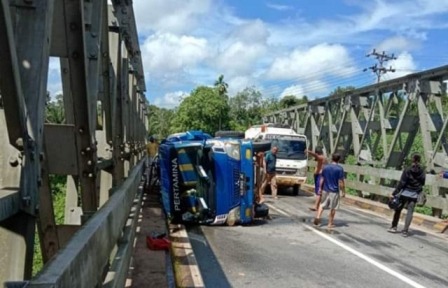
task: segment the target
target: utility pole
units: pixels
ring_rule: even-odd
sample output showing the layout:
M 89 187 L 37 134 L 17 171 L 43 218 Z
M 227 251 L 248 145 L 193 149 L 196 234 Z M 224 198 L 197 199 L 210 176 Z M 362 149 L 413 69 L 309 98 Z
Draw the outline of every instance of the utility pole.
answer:
M 379 83 L 381 79 L 381 75 L 386 73 L 389 72 L 395 72 L 395 68 L 394 70 L 390 65 L 390 68 L 386 68 L 384 67 L 384 63 L 390 60 L 394 60 L 397 59 L 393 54 L 389 56 L 383 51 L 382 53 L 378 53 L 375 49 L 370 53 L 365 56 L 368 57 L 373 56 L 377 59 L 378 63 L 373 66 L 364 69 L 363 71 L 371 70 L 376 74 L 377 78 L 377 83 Z

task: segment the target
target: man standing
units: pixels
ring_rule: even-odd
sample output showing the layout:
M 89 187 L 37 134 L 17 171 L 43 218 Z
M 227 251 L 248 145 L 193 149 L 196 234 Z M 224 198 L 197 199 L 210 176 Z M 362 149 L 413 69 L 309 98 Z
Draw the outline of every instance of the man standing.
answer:
M 260 190 L 260 203 L 264 201 L 263 200 L 265 189 L 268 183 L 270 183 L 271 191 L 271 192 L 273 199 L 278 199 L 277 195 L 276 172 L 276 163 L 278 148 L 277 146 L 273 146 L 270 151 L 266 153 L 265 158 L 263 165 L 264 172 L 265 172 L 262 184 Z
M 149 189 L 151 179 L 154 175 L 151 174 L 156 172 L 157 171 L 152 171 L 153 167 L 153 162 L 155 157 L 158 153 L 158 150 L 159 146 L 157 142 L 152 135 L 151 137 L 150 135 L 149 141 L 146 146 L 147 151 L 146 168 L 146 176 L 145 187 Z
M 412 220 L 415 206 L 420 193 L 424 193 L 423 188 L 425 184 L 426 173 L 420 163 L 422 157 L 418 154 L 414 154 L 412 157 L 412 165 L 404 170 L 398 184 L 392 194 L 392 197 L 400 193 L 400 204 L 396 210 L 395 210 L 391 226 L 387 232 L 396 233 L 399 220 L 402 209 L 407 205 L 407 211 L 404 228 L 403 227 L 402 234 L 404 237 L 408 237 L 408 230 Z
M 314 152 L 310 150 L 306 150 L 306 152 L 315 158 L 316 164 L 315 168 L 314 169 L 314 178 L 315 190 L 316 200 L 314 205 L 315 206 L 310 208 L 311 211 L 316 211 L 319 209 L 319 205 L 321 200 L 320 186 L 320 182 L 323 166 L 326 161 L 326 159 L 324 155 L 323 156 L 323 151 L 322 147 L 318 146 L 317 146 Z
M 150 136 L 149 141 L 149 143 L 147 143 L 147 154 L 149 162 L 150 165 L 152 162 L 152 161 L 158 152 L 158 144 L 155 140 L 153 136 Z
M 324 209 L 330 209 L 329 219 L 328 224 L 328 228 L 334 228 L 334 219 L 336 211 L 339 207 L 340 192 L 342 192 L 341 196 L 345 198 L 345 189 L 344 172 L 343 167 L 339 165 L 340 157 L 340 153 L 334 153 L 332 156 L 332 163 L 324 166 L 322 170 L 320 185 L 320 191 L 322 194 L 322 201 L 320 206 L 318 210 L 316 218 L 314 220 L 314 225 L 319 225 L 321 216 Z

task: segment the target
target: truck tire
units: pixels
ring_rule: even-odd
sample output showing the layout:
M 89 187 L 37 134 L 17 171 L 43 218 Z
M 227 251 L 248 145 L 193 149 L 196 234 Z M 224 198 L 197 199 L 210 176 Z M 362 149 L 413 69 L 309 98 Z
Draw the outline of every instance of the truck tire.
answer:
M 271 142 L 269 141 L 263 140 L 261 141 L 253 142 L 253 149 L 255 153 L 268 151 L 269 150 L 271 149 Z
M 245 137 L 245 136 L 244 132 L 238 131 L 218 131 L 215 133 L 215 137 L 222 137 L 231 138 L 244 139 Z
M 296 184 L 298 185 L 294 185 L 293 188 L 293 196 L 298 196 L 300 188 L 300 185 Z

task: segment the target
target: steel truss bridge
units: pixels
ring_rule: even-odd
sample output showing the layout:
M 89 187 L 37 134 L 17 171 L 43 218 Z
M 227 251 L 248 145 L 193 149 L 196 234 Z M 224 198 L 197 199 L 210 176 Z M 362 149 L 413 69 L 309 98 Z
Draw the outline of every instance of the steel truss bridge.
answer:
M 93 287 L 102 286 L 123 287 L 131 256 L 139 205 L 138 186 L 141 180 L 146 130 L 146 108 L 144 75 L 132 1 L 114 0 L 110 6 L 107 0 L 0 0 L 0 88 L 1 98 L 0 121 L 0 253 L 0 283 L 8 281 L 7 287 Z M 60 62 L 66 124 L 60 125 L 46 123 L 45 115 L 50 57 L 58 57 Z M 65 223 L 56 225 L 50 175 L 68 175 L 65 204 Z M 40 239 L 42 258 L 47 265 L 39 275 L 31 279 L 36 231 Z
M 348 180 L 349 187 L 358 190 L 360 197 L 365 192 L 383 196 L 388 196 L 392 192 L 391 184 L 400 178 L 402 168 L 413 152 L 420 152 L 428 172 L 427 183 L 429 195 L 428 205 L 433 208 L 433 214 L 439 216 L 448 209 L 448 202 L 445 196 L 448 185 L 436 174 L 448 166 L 448 140 L 447 136 L 448 114 L 448 100 L 447 91 L 448 65 L 368 86 L 313 100 L 305 104 L 274 112 L 264 117 L 264 123 L 288 124 L 308 137 L 311 149 L 321 146 L 327 155 L 337 152 L 345 159 L 352 157 L 356 165 L 346 165 L 346 170 L 357 178 Z

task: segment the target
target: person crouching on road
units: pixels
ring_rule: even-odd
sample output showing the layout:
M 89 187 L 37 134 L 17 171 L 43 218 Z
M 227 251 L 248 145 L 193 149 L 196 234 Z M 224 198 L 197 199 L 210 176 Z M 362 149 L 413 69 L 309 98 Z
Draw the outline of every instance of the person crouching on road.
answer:
M 314 169 L 314 174 L 315 192 L 316 198 L 314 206 L 315 207 L 309 208 L 312 211 L 317 211 L 319 207 L 319 205 L 321 201 L 320 184 L 320 180 L 323 167 L 323 166 L 326 161 L 326 159 L 324 155 L 323 156 L 323 151 L 322 147 L 319 146 L 315 148 L 315 152 L 314 152 L 310 150 L 306 150 L 306 152 L 315 158 L 316 164 L 316 165 Z
M 260 194 L 261 200 L 264 194 L 267 184 L 270 183 L 271 190 L 271 194 L 273 198 L 274 199 L 278 199 L 277 196 L 276 172 L 276 163 L 278 148 L 277 146 L 273 146 L 270 151 L 266 153 L 263 165 L 263 168 L 265 172 L 262 184 L 260 190 Z
M 339 207 L 340 192 L 342 192 L 341 197 L 345 197 L 345 187 L 344 172 L 343 167 L 339 165 L 340 158 L 340 154 L 334 153 L 332 156 L 332 163 L 328 164 L 323 167 L 321 176 L 320 185 L 320 193 L 322 193 L 322 201 L 320 206 L 317 212 L 317 216 L 314 220 L 314 225 L 320 225 L 321 219 L 322 214 L 324 209 L 330 209 L 329 219 L 328 224 L 328 228 L 334 228 L 334 219 L 336 211 Z
M 407 212 L 405 220 L 405 224 L 401 234 L 405 237 L 408 237 L 408 232 L 413 216 L 414 209 L 417 201 L 418 195 L 423 192 L 423 187 L 425 183 L 426 174 L 420 163 L 422 157 L 418 154 L 414 154 L 412 157 L 412 164 L 403 171 L 400 180 L 390 198 L 400 193 L 400 204 L 394 213 L 391 226 L 387 231 L 391 233 L 396 233 L 399 220 L 402 209 L 407 205 Z

